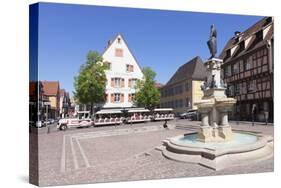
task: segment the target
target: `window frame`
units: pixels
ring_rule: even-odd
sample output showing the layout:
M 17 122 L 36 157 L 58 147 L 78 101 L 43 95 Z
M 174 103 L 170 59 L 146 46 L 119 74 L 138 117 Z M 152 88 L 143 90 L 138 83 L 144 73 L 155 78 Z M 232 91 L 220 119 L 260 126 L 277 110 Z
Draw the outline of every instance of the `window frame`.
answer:
M 114 103 L 120 103 L 121 101 L 121 93 L 114 93 Z M 117 95 L 118 97 L 119 95 L 119 100 L 115 100 L 118 99 Z
M 119 88 L 121 87 L 122 78 L 120 77 L 115 77 L 113 78 L 114 80 L 114 87 Z M 118 82 L 119 79 L 119 84 L 117 84 Z
M 123 57 L 124 56 L 124 52 L 122 48 L 115 48 L 115 57 Z

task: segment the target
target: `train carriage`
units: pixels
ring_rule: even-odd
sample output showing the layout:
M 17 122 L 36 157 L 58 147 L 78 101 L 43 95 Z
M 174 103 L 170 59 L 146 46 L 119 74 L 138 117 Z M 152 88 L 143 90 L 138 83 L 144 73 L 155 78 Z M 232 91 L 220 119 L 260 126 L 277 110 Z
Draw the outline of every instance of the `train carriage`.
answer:
M 173 112 L 173 108 L 157 108 L 152 111 L 153 114 L 151 118 L 154 121 L 169 120 L 173 120 L 175 117 Z
M 126 123 L 132 123 L 143 122 L 147 122 L 151 120 L 150 111 L 148 109 L 142 108 L 132 108 L 127 111 L 127 114 Z
M 122 124 L 124 119 L 122 111 L 119 109 L 104 109 L 95 113 L 95 115 L 94 126 L 105 125 L 118 125 Z

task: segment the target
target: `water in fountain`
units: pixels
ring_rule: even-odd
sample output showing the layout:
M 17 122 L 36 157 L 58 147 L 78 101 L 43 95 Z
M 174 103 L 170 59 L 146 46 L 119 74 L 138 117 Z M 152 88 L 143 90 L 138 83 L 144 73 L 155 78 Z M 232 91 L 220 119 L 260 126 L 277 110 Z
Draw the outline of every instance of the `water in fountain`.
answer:
M 190 134 L 177 138 L 173 138 L 173 143 L 177 144 L 178 145 L 183 146 L 191 144 L 195 147 L 200 147 L 214 149 L 220 148 L 237 147 L 247 144 L 251 144 L 256 142 L 258 138 L 256 135 L 249 134 L 245 133 L 239 133 L 237 132 L 233 133 L 233 139 L 229 141 L 223 142 L 215 142 L 217 141 L 212 142 L 208 142 L 204 143 L 205 142 L 198 141 L 198 133 Z

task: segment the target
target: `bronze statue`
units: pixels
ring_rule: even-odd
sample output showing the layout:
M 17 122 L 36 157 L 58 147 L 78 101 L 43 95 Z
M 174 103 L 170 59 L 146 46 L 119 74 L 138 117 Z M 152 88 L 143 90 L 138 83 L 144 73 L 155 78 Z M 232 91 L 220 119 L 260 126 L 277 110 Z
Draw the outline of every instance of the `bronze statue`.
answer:
M 209 50 L 211 54 L 211 57 L 209 59 L 213 58 L 213 56 L 214 58 L 217 52 L 217 42 L 216 37 L 217 39 L 217 34 L 214 24 L 212 24 L 211 27 L 210 35 L 209 39 L 207 43 Z

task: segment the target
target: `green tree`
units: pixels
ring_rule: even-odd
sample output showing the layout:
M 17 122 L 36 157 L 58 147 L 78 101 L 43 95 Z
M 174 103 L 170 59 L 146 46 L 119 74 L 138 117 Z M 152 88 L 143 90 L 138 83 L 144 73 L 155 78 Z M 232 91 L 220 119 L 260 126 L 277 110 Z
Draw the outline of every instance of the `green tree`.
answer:
M 93 111 L 93 107 L 95 103 L 97 103 L 104 102 L 105 98 L 106 77 L 105 72 L 106 66 L 102 63 L 103 59 L 97 52 L 93 51 L 89 51 L 87 55 L 87 59 L 85 63 L 81 65 L 78 76 L 74 76 L 74 90 L 75 88 L 74 95 L 75 99 L 77 100 L 79 104 L 87 105 L 88 106 L 89 104 L 91 113 L 92 115 Z
M 136 87 L 137 91 L 135 96 L 134 101 L 135 102 L 137 106 L 141 106 L 146 108 L 151 109 L 155 108 L 160 102 L 160 92 L 155 86 L 155 80 L 156 74 L 150 67 L 146 67 L 142 69 L 143 75 L 144 73 L 144 80 L 139 80 Z

